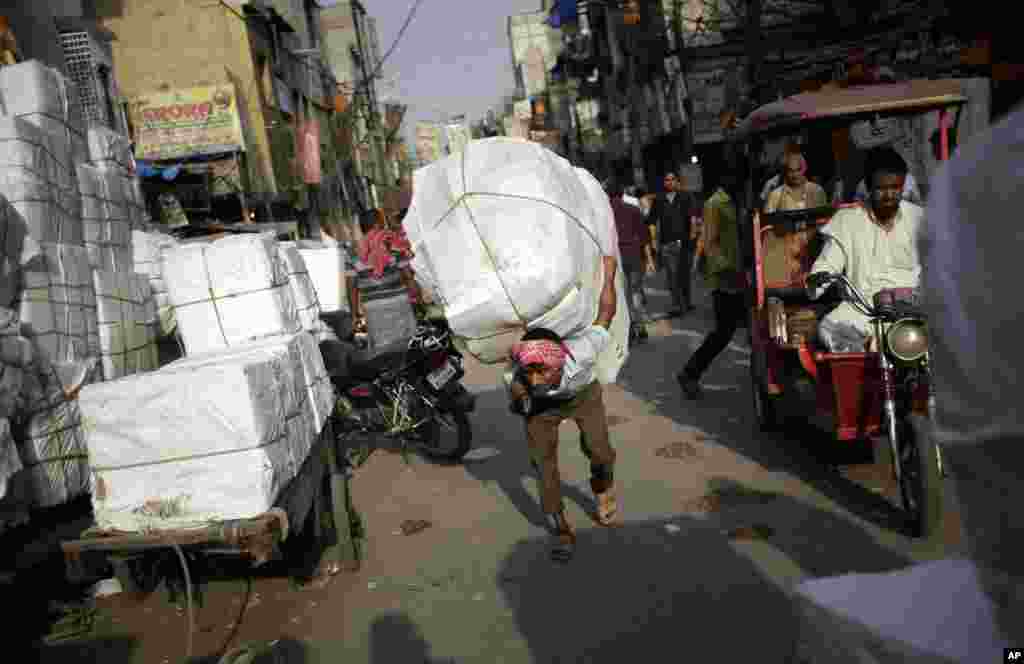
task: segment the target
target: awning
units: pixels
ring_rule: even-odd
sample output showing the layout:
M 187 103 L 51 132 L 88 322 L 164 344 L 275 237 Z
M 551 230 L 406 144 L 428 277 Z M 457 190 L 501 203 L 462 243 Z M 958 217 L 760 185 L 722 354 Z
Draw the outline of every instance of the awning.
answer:
M 853 116 L 861 114 L 933 109 L 967 102 L 958 79 L 933 80 L 919 79 L 905 82 L 860 86 L 803 93 L 760 107 L 740 123 L 735 136 L 742 138 L 764 132 L 791 127 L 810 120 Z

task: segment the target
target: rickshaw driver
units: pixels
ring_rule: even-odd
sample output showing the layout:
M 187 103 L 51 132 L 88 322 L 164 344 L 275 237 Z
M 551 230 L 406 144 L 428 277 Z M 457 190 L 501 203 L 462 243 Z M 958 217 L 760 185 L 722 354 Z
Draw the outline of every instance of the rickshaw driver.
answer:
M 873 150 L 866 159 L 866 176 L 871 185 L 870 199 L 856 207 L 839 210 L 822 230 L 839 241 L 827 243 L 809 273 L 844 273 L 870 302 L 880 290 L 897 288 L 918 288 L 920 280 L 921 266 L 917 243 L 918 233 L 924 217 L 924 208 L 904 200 L 902 196 L 908 172 L 907 164 L 893 148 L 886 147 Z M 823 319 L 818 327 L 820 340 L 831 352 L 861 352 L 870 349 L 872 333 L 869 319 L 847 302 L 843 302 Z M 818 299 L 827 289 L 827 285 L 808 280 L 807 288 L 811 299 Z

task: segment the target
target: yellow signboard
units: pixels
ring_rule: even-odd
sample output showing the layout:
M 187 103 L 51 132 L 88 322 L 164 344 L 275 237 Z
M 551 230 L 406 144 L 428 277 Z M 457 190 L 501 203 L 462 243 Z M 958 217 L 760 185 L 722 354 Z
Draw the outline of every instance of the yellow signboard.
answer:
M 245 149 L 236 95 L 233 85 L 227 83 L 219 85 L 145 94 L 133 99 L 129 107 L 131 118 L 135 131 L 136 158 L 148 160 L 168 160 L 236 151 Z

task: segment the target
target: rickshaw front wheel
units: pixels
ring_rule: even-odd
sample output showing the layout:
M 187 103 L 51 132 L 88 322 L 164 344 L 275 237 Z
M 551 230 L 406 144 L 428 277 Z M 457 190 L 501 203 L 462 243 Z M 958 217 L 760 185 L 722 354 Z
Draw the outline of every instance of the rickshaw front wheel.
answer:
M 936 445 L 930 436 L 920 435 L 907 419 L 902 419 L 896 428 L 899 433 L 902 468 L 900 491 L 902 502 L 911 536 L 918 538 L 929 538 L 940 531 L 943 520 L 944 505 L 943 486 Z
M 774 398 L 769 395 L 761 377 L 762 373 L 756 368 L 759 363 L 757 358 L 752 358 L 751 364 L 751 388 L 754 412 L 758 429 L 763 432 L 770 432 L 777 431 L 780 427 L 780 419 L 777 405 Z

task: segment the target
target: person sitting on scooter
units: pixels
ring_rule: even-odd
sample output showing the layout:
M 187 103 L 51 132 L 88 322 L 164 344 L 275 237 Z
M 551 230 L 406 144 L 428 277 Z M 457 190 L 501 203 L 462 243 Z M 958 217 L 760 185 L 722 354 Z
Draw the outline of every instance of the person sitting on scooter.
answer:
M 821 231 L 839 242 L 827 241 L 809 273 L 845 273 L 853 285 L 871 302 L 877 293 L 885 289 L 918 288 L 922 266 L 918 252 L 918 233 L 925 216 L 921 207 L 903 199 L 902 195 L 908 171 L 907 164 L 897 152 L 889 146 L 869 152 L 866 164 L 866 180 L 872 184 L 869 199 L 857 207 L 840 209 Z M 823 319 L 818 327 L 820 340 L 833 352 L 864 352 L 868 347 L 873 335 L 869 319 L 847 302 L 843 302 Z M 808 289 L 810 296 L 817 300 L 827 289 L 827 285 L 810 283 Z

